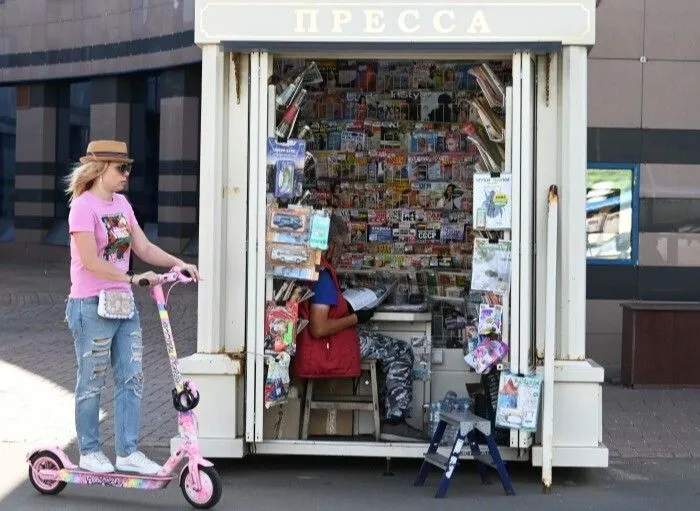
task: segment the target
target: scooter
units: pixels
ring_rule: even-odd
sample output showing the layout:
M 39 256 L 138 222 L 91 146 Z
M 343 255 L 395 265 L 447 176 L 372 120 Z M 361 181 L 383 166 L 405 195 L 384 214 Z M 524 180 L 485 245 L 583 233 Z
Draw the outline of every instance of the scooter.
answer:
M 151 296 L 156 303 L 161 321 L 175 387 L 172 391 L 173 404 L 178 413 L 178 427 L 181 440 L 181 445 L 175 454 L 170 456 L 156 475 L 144 475 L 115 472 L 103 474 L 84 471 L 74 464 L 59 446 L 51 446 L 35 449 L 27 455 L 29 479 L 36 490 L 44 495 L 55 495 L 62 491 L 68 483 L 88 485 L 97 485 L 121 488 L 157 490 L 166 488 L 176 476 L 176 469 L 183 460 L 188 459 L 180 472 L 179 483 L 185 499 L 195 508 L 208 509 L 216 505 L 222 494 L 222 481 L 212 463 L 201 457 L 198 439 L 198 424 L 193 410 L 199 402 L 199 394 L 194 383 L 187 380 L 183 382 L 179 369 L 178 360 L 166 304 L 170 292 L 175 285 L 192 281 L 190 274 L 175 267 L 170 272 L 159 275 L 159 282 L 151 289 Z M 150 285 L 147 279 L 141 279 L 138 285 L 145 286 Z M 167 283 L 171 284 L 165 294 L 162 285 Z

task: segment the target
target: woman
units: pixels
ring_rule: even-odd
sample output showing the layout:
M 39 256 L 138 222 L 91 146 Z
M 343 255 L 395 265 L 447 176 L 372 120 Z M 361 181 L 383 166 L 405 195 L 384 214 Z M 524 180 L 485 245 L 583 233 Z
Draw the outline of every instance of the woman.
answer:
M 135 275 L 128 271 L 132 250 L 144 261 L 153 265 L 168 268 L 175 266 L 188 271 L 196 282 L 200 280 L 196 266 L 188 264 L 150 243 L 135 218 L 133 210 L 125 196 L 119 193 L 125 189 L 133 160 L 128 157 L 126 144 L 118 141 L 91 141 L 80 163 L 67 178 L 67 192 L 70 206 L 69 221 L 71 260 L 71 287 L 66 310 L 66 319 L 73 335 L 78 366 L 76 390 L 75 417 L 80 453 L 80 468 L 92 472 L 103 473 L 114 472 L 114 467 L 100 449 L 99 434 L 99 405 L 108 364 L 112 367 L 115 386 L 114 413 L 115 428 L 116 466 L 118 470 L 150 475 L 158 472 L 161 468 L 137 449 L 143 379 L 142 366 L 142 343 L 139 313 L 133 304 L 132 286 L 144 278 L 152 285 L 157 284 L 157 275 L 151 271 Z M 109 302 L 105 299 L 104 292 L 116 300 Z

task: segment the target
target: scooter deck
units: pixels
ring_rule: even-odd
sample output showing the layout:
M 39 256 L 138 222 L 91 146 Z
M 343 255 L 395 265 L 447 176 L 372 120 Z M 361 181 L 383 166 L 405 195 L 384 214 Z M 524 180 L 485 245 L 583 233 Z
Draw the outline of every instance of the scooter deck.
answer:
M 68 469 L 64 468 L 57 471 L 48 469 L 43 469 L 39 471 L 39 476 L 43 479 L 57 479 L 64 482 L 74 484 L 99 485 L 118 488 L 156 490 L 165 488 L 175 477 L 175 475 L 142 475 L 133 473 L 115 472 L 102 474 L 77 469 Z

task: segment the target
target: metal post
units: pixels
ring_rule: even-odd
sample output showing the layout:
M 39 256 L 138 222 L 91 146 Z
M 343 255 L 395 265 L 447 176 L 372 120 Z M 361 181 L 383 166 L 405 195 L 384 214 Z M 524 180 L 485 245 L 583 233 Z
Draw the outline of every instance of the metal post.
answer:
M 553 432 L 554 390 L 554 376 L 556 313 L 555 314 L 557 295 L 556 297 L 557 263 L 558 197 L 557 187 L 553 184 L 549 190 L 547 227 L 546 260 L 548 271 L 546 276 L 545 323 L 544 368 L 543 408 L 542 419 L 542 450 L 543 454 L 542 469 L 542 481 L 545 493 L 550 491 L 552 482 Z

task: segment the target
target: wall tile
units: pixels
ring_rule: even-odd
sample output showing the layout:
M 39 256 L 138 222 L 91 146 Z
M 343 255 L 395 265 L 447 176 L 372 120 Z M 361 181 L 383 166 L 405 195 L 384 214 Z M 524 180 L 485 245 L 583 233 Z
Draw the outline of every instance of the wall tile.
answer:
M 646 14 L 644 52 L 648 59 L 687 60 L 700 61 L 700 32 L 697 27 L 700 19 L 700 3 L 696 0 L 646 0 Z
M 622 309 L 620 306 L 621 301 L 617 300 L 587 300 L 586 305 L 586 332 L 593 334 L 620 334 L 622 330 Z
M 642 65 L 639 61 L 627 60 L 602 60 L 590 59 L 588 67 L 589 71 L 588 84 L 588 125 L 594 127 L 634 128 L 641 126 L 642 78 Z
M 643 128 L 678 129 L 700 129 L 700 101 L 698 101 L 698 91 L 700 91 L 700 62 L 658 62 L 649 62 L 644 65 L 643 110 Z
M 639 59 L 643 54 L 644 12 L 644 2 L 640 0 L 605 0 L 597 10 L 596 27 L 596 43 L 590 54 L 590 58 Z

